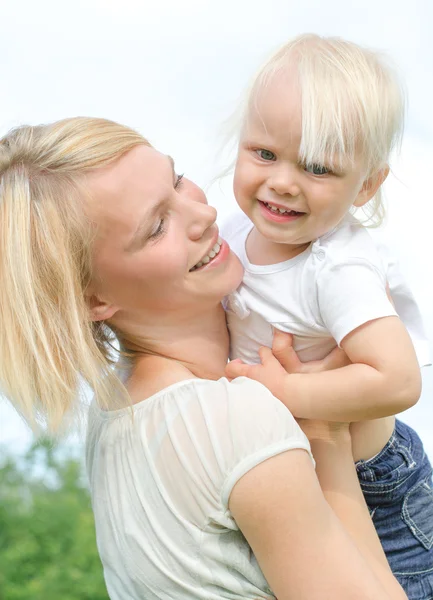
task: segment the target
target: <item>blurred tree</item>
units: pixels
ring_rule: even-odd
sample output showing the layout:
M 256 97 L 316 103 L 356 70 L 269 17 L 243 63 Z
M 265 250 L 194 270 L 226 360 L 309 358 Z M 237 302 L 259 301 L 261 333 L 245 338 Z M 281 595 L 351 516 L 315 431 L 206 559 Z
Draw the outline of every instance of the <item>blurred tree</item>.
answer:
M 89 496 L 83 479 L 80 461 L 46 441 L 40 441 L 34 445 L 22 459 L 4 458 L 0 465 L 0 600 L 107 600 L 108 596 L 104 584 L 101 565 L 96 548 L 93 518 Z

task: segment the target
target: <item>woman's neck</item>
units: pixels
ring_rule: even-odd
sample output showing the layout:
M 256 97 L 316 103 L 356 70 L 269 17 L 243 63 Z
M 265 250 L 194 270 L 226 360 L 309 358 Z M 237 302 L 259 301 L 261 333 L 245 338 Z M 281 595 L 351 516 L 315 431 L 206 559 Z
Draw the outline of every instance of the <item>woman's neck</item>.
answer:
M 124 338 L 122 343 L 126 350 L 132 350 L 135 354 L 133 371 L 135 379 L 146 381 L 155 380 L 165 382 L 170 380 L 170 374 L 185 373 L 183 379 L 188 378 L 188 373 L 192 377 L 215 380 L 223 376 L 229 353 L 229 339 L 224 311 L 221 305 L 212 311 L 206 310 L 192 318 L 184 318 L 178 313 L 173 323 L 166 313 L 165 319 L 156 320 L 152 323 L 136 323 L 127 329 L 135 333 Z

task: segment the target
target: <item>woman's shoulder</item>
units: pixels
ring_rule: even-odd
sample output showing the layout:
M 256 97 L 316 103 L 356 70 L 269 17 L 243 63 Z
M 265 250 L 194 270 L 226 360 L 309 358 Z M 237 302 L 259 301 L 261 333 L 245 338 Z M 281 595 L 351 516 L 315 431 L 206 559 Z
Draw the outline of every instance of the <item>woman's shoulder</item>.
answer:
M 173 455 L 180 456 L 189 466 L 192 473 L 199 463 L 204 464 L 206 472 L 221 497 L 226 508 L 232 487 L 242 475 L 264 460 L 288 450 L 298 448 L 310 451 L 308 440 L 288 409 L 261 384 L 243 376 L 231 381 L 223 377 L 217 380 L 210 380 L 197 378 L 179 381 L 160 391 L 150 399 L 149 410 L 144 410 L 139 419 L 146 430 L 149 423 L 159 423 L 159 435 L 164 430 L 165 449 L 173 447 Z
M 178 377 L 167 386 L 133 406 L 134 419 L 128 409 L 103 414 L 98 410 L 98 418 L 91 423 L 88 447 L 89 451 L 100 443 L 118 448 L 120 444 L 133 445 L 140 453 L 142 448 L 146 448 L 146 459 L 153 462 L 157 457 L 159 477 L 171 482 L 190 481 L 191 493 L 197 497 L 211 493 L 213 506 L 227 510 L 231 489 L 241 476 L 261 462 L 290 449 L 301 448 L 309 451 L 308 441 L 288 409 L 258 382 L 242 377 L 230 381 L 224 377 L 217 380 L 181 377 L 178 371 Z M 92 455 L 88 452 L 88 467 L 92 466 Z M 197 488 L 196 481 L 202 482 Z M 209 501 L 202 497 L 204 504 Z
M 196 376 L 186 367 L 178 362 L 158 357 L 149 357 L 131 370 L 126 382 L 126 387 L 132 400 L 132 404 L 136 406 L 154 398 L 163 396 L 168 400 L 171 396 L 175 399 L 187 394 L 199 398 L 203 402 L 212 404 L 217 399 L 221 409 L 223 404 L 227 403 L 251 410 L 256 405 L 262 411 L 272 407 L 282 413 L 288 413 L 287 409 L 261 384 L 248 378 L 243 377 L 230 381 L 223 377 L 217 380 L 203 379 Z
M 176 361 L 154 356 L 148 356 L 143 360 L 139 361 L 133 366 L 125 383 L 126 388 L 131 398 L 133 405 L 140 403 L 169 388 L 185 381 L 195 380 L 195 376 L 183 365 Z
M 231 448 L 235 455 L 248 453 L 283 440 L 294 439 L 305 439 L 301 429 L 288 409 L 261 384 L 245 377 L 240 377 L 232 381 L 224 377 L 217 380 L 210 380 L 197 378 L 180 380 L 154 395 L 152 401 L 155 412 L 162 413 L 171 420 L 174 415 L 181 415 L 182 427 L 188 430 L 196 440 L 200 440 L 206 445 L 209 440 L 223 449 L 223 454 L 227 454 Z
M 183 430 L 182 439 L 193 437 L 201 447 L 211 442 L 225 448 L 224 452 L 231 448 L 235 455 L 247 453 L 281 440 L 294 439 L 304 439 L 302 432 L 289 410 L 260 383 L 242 376 L 230 382 L 226 377 L 215 380 L 197 378 L 187 369 L 179 368 L 174 363 L 172 370 L 162 369 L 160 373 L 156 372 L 149 382 L 143 385 L 137 372 L 135 384 L 132 374 L 127 382 L 127 391 L 132 392 L 134 423 L 146 436 L 151 435 L 148 429 L 156 423 L 165 430 L 173 432 L 173 423 L 176 423 L 176 430 Z M 101 420 L 106 422 L 121 419 L 124 423 L 123 427 L 132 426 L 130 406 L 118 410 L 105 412 L 95 407 L 92 417 L 92 425 Z M 114 427 L 114 433 L 119 428 Z

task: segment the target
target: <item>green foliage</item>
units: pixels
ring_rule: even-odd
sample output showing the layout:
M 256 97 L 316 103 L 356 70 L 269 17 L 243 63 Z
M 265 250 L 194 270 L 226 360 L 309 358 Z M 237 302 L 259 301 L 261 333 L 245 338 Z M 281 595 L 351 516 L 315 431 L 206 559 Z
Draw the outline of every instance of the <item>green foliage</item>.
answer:
M 0 465 L 0 600 L 104 600 L 108 598 L 103 579 L 101 566 L 96 547 L 93 518 L 89 496 L 83 481 L 81 464 L 78 460 L 53 447 L 49 442 L 43 441 L 34 445 L 23 459 L 4 458 Z

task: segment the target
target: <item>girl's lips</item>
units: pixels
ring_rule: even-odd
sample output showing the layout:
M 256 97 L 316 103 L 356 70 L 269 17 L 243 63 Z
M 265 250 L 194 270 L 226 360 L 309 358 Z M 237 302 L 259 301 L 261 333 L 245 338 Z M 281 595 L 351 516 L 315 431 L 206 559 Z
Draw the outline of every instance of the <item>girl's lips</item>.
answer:
M 294 221 L 302 217 L 305 213 L 290 214 L 286 214 L 274 211 L 273 211 L 266 206 L 264 202 L 258 200 L 259 207 L 262 215 L 268 220 L 275 222 L 282 223 L 286 223 Z
M 204 270 L 210 269 L 218 266 L 227 259 L 230 253 L 230 248 L 228 244 L 225 240 L 222 240 L 221 247 L 219 253 L 212 259 L 209 262 L 194 270 L 193 273 Z

